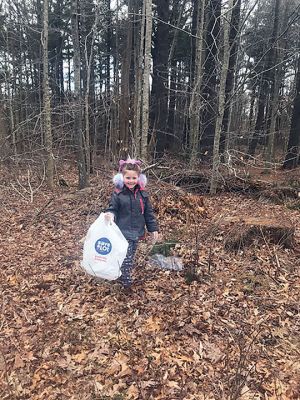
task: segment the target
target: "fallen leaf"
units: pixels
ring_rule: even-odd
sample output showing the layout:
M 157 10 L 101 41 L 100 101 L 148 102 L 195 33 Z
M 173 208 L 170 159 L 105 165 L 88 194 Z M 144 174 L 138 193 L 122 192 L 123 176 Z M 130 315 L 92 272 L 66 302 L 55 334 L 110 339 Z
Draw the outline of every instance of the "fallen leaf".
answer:
M 87 355 L 87 353 L 86 352 L 82 352 L 77 354 L 76 354 L 72 356 L 72 358 L 75 362 L 80 363 L 85 359 L 86 359 Z
M 214 363 L 218 362 L 223 356 L 223 354 L 220 350 L 215 344 L 207 342 L 204 342 L 205 358 L 207 358 L 211 360 Z
M 158 383 L 154 380 L 149 380 L 145 381 L 141 381 L 141 388 L 144 389 L 151 387 L 156 385 Z
M 136 385 L 137 384 L 131 384 L 126 392 L 126 393 L 129 398 L 129 399 L 133 399 L 134 400 L 139 399 L 140 395 L 139 397 L 139 391 Z
M 22 359 L 18 353 L 15 356 L 14 364 L 14 368 L 19 369 L 19 368 L 23 368 L 25 364 L 24 363 Z
M 178 383 L 179 382 L 173 381 L 169 381 L 167 384 L 168 387 L 172 388 L 181 389 L 181 388 Z
M 148 332 L 156 332 L 160 330 L 161 326 L 161 322 L 160 318 L 151 316 L 151 317 L 146 320 L 144 325 L 146 329 L 144 329 Z

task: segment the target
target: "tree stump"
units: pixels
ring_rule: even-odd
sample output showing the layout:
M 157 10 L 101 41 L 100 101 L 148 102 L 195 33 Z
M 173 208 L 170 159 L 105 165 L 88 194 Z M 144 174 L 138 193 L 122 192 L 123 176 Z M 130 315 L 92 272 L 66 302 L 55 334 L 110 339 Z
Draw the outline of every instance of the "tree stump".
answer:
M 228 217 L 224 219 L 225 225 L 230 225 L 229 231 L 226 236 L 224 245 L 227 250 L 237 250 L 250 245 L 256 240 L 263 242 L 268 241 L 272 243 L 281 245 L 287 248 L 293 247 L 295 239 L 295 228 L 290 221 L 279 221 L 271 217 Z
M 261 191 L 259 194 L 259 198 L 269 200 L 273 202 L 278 204 L 282 204 L 288 199 L 297 199 L 298 197 L 298 190 L 295 189 L 297 188 L 289 187 L 272 187 L 274 188 L 269 188 Z

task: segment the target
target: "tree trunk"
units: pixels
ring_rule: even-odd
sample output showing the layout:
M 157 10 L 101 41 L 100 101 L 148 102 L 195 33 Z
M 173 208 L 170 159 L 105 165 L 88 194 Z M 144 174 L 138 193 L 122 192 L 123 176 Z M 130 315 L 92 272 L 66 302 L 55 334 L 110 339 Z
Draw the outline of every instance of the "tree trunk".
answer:
M 144 59 L 143 82 L 142 105 L 142 123 L 141 146 L 141 156 L 145 161 L 148 157 L 148 141 L 149 119 L 149 87 L 150 83 L 149 81 L 150 77 L 151 59 L 151 47 L 152 25 L 152 0 L 144 0 L 145 4 L 145 40 Z
M 111 112 L 112 113 L 111 122 L 112 127 L 111 132 L 110 138 L 111 144 L 111 154 L 116 157 L 118 156 L 118 150 L 117 152 L 118 143 L 120 132 L 121 109 L 120 105 L 121 101 L 119 92 L 120 88 L 119 67 L 119 60 L 120 46 L 119 35 L 120 37 L 119 30 L 119 0 L 116 0 L 116 14 L 115 43 L 116 49 L 115 53 L 114 64 L 113 69 L 114 67 L 114 80 L 113 95 L 114 99 Z
M 43 100 L 44 132 L 44 140 L 47 160 L 46 165 L 46 175 L 47 183 L 50 189 L 53 189 L 54 185 L 53 177 L 54 173 L 54 159 L 52 145 L 51 118 L 51 109 L 49 88 L 48 67 L 49 69 L 48 56 L 48 41 L 49 31 L 48 24 L 49 20 L 48 13 L 48 6 L 49 8 L 48 0 L 44 0 L 43 5 L 43 33 L 42 37 L 43 59 Z
M 68 37 L 67 44 L 67 54 L 68 72 L 68 81 L 67 85 L 69 94 L 71 93 L 71 63 L 72 57 L 70 49 L 71 45 L 70 44 L 69 38 Z
M 173 35 L 170 47 L 168 58 L 169 82 L 169 93 L 168 114 L 167 129 L 169 134 L 173 135 L 174 139 L 171 148 L 171 150 L 177 149 L 175 150 L 178 151 L 178 143 L 177 136 L 175 130 L 175 111 L 176 101 L 177 79 L 178 74 L 177 71 L 178 64 L 176 59 L 174 55 L 178 40 L 179 29 L 173 29 L 172 32 Z M 180 0 L 173 3 L 172 11 L 173 17 L 170 22 L 177 27 L 182 28 L 182 19 L 184 4 L 180 4 Z
M 144 47 L 145 41 L 144 43 L 145 21 L 145 1 L 143 1 L 140 20 L 134 20 L 136 33 L 133 38 L 136 40 L 134 48 L 135 50 L 135 84 L 134 107 L 134 134 L 133 153 L 136 157 L 141 154 L 141 120 L 142 114 L 141 110 L 142 96 L 143 85 L 142 80 L 143 69 Z M 140 12 L 137 0 L 135 3 L 135 17 Z M 136 39 L 139 36 L 139 40 Z
M 280 0 L 275 0 L 274 17 L 273 28 L 271 37 L 269 41 L 269 50 L 264 65 L 262 74 L 261 79 L 260 91 L 258 101 L 258 110 L 254 133 L 249 145 L 248 154 L 250 156 L 254 156 L 255 152 L 259 139 L 259 137 L 263 135 L 265 118 L 266 112 L 268 95 L 270 94 L 270 83 L 274 80 L 274 76 L 276 65 L 276 52 L 275 45 L 277 40 L 278 32 L 279 13 L 280 7 Z
M 95 15 L 94 22 L 89 32 L 86 32 L 84 51 L 85 61 L 85 69 L 86 73 L 85 90 L 84 100 L 85 114 L 85 124 L 84 147 L 84 151 L 85 155 L 87 175 L 91 172 L 92 167 L 90 137 L 90 99 L 90 92 L 92 72 L 91 68 L 94 64 L 94 47 L 95 37 L 97 30 L 99 18 L 99 10 L 97 6 L 95 10 Z
M 175 108 L 176 112 L 174 116 L 174 133 L 176 137 L 177 141 L 175 148 L 176 153 L 178 153 L 179 145 L 180 143 L 181 148 L 186 149 L 188 144 L 187 129 L 187 121 L 189 109 L 189 100 L 188 96 L 177 95 L 176 97 Z M 176 83 L 176 87 L 180 94 L 181 90 L 180 89 L 184 86 L 186 79 L 187 75 L 187 71 L 184 62 L 178 62 L 177 65 Z
M 225 95 L 225 106 L 222 127 L 220 145 L 220 154 L 224 154 L 227 135 L 229 134 L 230 124 L 230 118 L 232 97 L 234 86 L 234 81 L 238 51 L 239 46 L 238 39 L 240 20 L 241 0 L 235 0 L 234 2 L 231 19 L 231 23 L 229 37 L 230 54 L 229 61 L 228 71 L 226 80 Z
M 89 171 L 87 171 L 86 164 L 84 148 L 83 132 L 82 127 L 82 109 L 81 78 L 81 68 L 80 63 L 81 59 L 80 54 L 79 23 L 79 17 L 80 13 L 78 0 L 73 0 L 72 7 L 72 36 L 74 52 L 73 62 L 74 66 L 74 129 L 77 153 L 77 162 L 79 178 L 79 189 L 83 189 L 89 185 Z
M 13 148 L 13 153 L 16 158 L 18 153 L 17 145 L 17 141 L 15 129 L 14 107 L 13 106 L 13 95 L 11 89 L 10 82 L 10 75 L 8 72 L 8 78 L 5 82 L 6 86 L 5 90 L 6 90 L 8 98 L 9 116 L 10 129 L 10 133 L 12 140 L 11 140 Z M 4 55 L 5 67 L 7 71 L 11 71 L 10 70 L 8 62 L 8 58 L 9 48 L 7 54 L 5 51 Z M 7 48 L 9 43 L 8 39 L 8 36 L 6 38 L 7 42 Z
M 204 64 L 205 65 L 203 81 L 202 98 L 205 103 L 205 107 L 203 111 L 201 124 L 202 126 L 202 136 L 200 145 L 202 154 L 206 153 L 209 159 L 212 154 L 213 145 L 217 112 L 216 106 L 217 102 L 217 78 L 218 74 L 217 67 L 218 69 L 217 62 L 218 44 L 220 40 L 220 24 L 221 4 L 221 0 L 209 0 L 206 16 L 207 20 L 206 27 L 206 36 L 205 40 L 206 46 L 206 54 Z
M 105 64 L 106 72 L 106 89 L 107 99 L 111 98 L 110 97 L 110 62 L 112 35 L 112 29 L 111 8 L 111 0 L 106 0 L 106 66 Z
M 296 75 L 295 80 L 296 78 L 296 94 L 294 100 L 292 117 L 290 130 L 288 143 L 287 152 L 283 166 L 284 169 L 289 169 L 296 168 L 298 164 L 299 160 L 300 135 L 300 57 L 298 57 L 298 62 Z
M 274 163 L 275 151 L 276 124 L 279 102 L 280 89 L 282 85 L 284 77 L 284 72 L 283 63 L 284 55 L 287 45 L 286 38 L 286 34 L 280 42 L 279 42 L 274 51 L 274 64 L 276 66 L 272 75 L 271 89 L 270 100 L 270 108 L 268 126 L 268 144 L 267 149 L 266 160 L 271 164 L 273 161 Z M 275 16 L 277 20 L 275 25 L 277 25 L 275 32 L 276 36 L 276 40 L 278 40 L 279 30 L 279 18 L 280 0 L 276 6 L 278 7 L 277 12 Z M 288 22 L 288 4 L 286 4 L 284 16 L 283 21 L 283 26 L 286 26 Z
M 153 67 L 151 99 L 151 110 L 150 114 L 151 130 L 156 132 L 157 143 L 156 148 L 156 152 L 158 156 L 163 155 L 164 151 L 167 147 L 167 138 L 166 133 L 167 127 L 168 105 L 168 64 L 169 42 L 169 28 L 168 24 L 169 20 L 169 0 L 156 0 L 157 14 L 158 17 L 157 26 L 154 36 L 153 61 Z
M 197 6 L 196 40 L 195 43 L 195 65 L 193 77 L 193 81 L 189 111 L 190 125 L 190 137 L 189 141 L 190 145 L 190 161 L 192 165 L 198 157 L 199 141 L 200 118 L 201 92 L 200 94 L 202 80 L 203 66 L 202 64 L 203 42 L 204 10 L 206 5 L 206 0 L 199 0 L 195 3 Z
M 8 135 L 7 136 L 8 131 L 7 127 L 7 123 L 4 110 L 2 96 L 0 96 L 0 157 L 3 158 L 7 156 L 10 152 L 10 151 L 7 139 Z
M 112 102 L 111 93 L 111 80 L 110 76 L 111 68 L 111 60 L 112 38 L 112 29 L 111 6 L 111 0 L 105 0 L 104 5 L 105 3 L 105 30 L 106 28 L 105 37 L 105 46 L 106 50 L 105 63 L 105 107 L 106 111 L 104 115 L 104 129 L 106 137 L 110 139 L 110 150 L 112 146 L 111 144 L 114 136 L 113 125 L 111 119 L 111 111 L 113 106 Z
M 119 124 L 120 128 L 119 145 L 119 154 L 121 158 L 125 157 L 128 153 L 129 147 L 129 124 L 131 104 L 130 93 L 130 71 L 132 55 L 132 27 L 133 23 L 131 17 L 133 14 L 132 0 L 129 0 L 128 7 L 128 12 L 129 14 L 127 24 L 128 29 L 127 30 L 126 46 L 124 48 L 122 60 L 121 75 L 121 88 Z
M 227 21 L 230 21 L 230 15 L 232 11 L 233 3 L 234 0 L 228 0 L 228 12 L 226 16 L 226 20 L 224 17 L 224 48 L 222 64 L 221 72 L 220 81 L 218 104 L 218 112 L 217 116 L 215 133 L 214 137 L 213 156 L 213 164 L 211 180 L 210 185 L 210 193 L 215 195 L 217 188 L 217 183 L 219 164 L 220 163 L 219 150 L 221 133 L 222 123 L 224 113 L 225 97 L 225 92 L 226 80 L 228 69 L 230 54 L 229 37 L 230 23 Z
M 282 81 L 283 75 L 281 70 L 275 72 L 274 80 L 270 102 L 269 123 L 268 133 L 267 152 L 266 159 L 270 164 L 274 162 L 275 150 L 274 148 L 275 142 L 276 118 L 278 110 L 279 100 L 279 93 Z
M 255 113 L 255 103 L 257 95 L 256 94 L 257 85 L 255 81 L 251 86 L 250 105 L 249 115 L 248 124 L 248 133 L 249 131 L 251 135 L 252 133 L 252 129 L 254 128 L 253 121 Z M 248 145 L 249 147 L 249 143 L 248 141 Z
M 174 135 L 177 139 L 175 128 L 175 113 L 176 101 L 177 79 L 177 62 L 174 60 L 172 60 L 169 67 L 170 69 L 170 77 L 169 96 L 168 117 L 168 131 Z M 176 148 L 178 149 L 178 145 L 176 138 Z

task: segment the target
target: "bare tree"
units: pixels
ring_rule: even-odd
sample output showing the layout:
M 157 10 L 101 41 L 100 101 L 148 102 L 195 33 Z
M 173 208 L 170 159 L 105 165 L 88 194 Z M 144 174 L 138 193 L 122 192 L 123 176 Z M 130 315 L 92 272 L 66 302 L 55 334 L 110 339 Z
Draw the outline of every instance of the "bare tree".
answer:
M 197 10 L 196 12 L 197 14 L 195 52 L 195 66 L 192 89 L 191 94 L 191 99 L 189 108 L 190 130 L 190 162 L 194 163 L 197 158 L 198 154 L 199 146 L 200 112 L 201 100 L 201 88 L 203 69 L 203 38 L 204 16 L 204 9 L 206 4 L 206 0 L 199 0 L 196 2 Z
M 8 153 L 9 155 L 9 147 L 7 139 L 8 135 L 7 134 L 7 125 L 4 111 L 3 106 L 3 102 L 1 94 L 0 95 L 0 157 L 5 157 Z
M 44 137 L 46 154 L 47 158 L 46 167 L 46 177 L 48 186 L 53 190 L 54 184 L 53 176 L 54 174 L 54 160 L 52 144 L 51 117 L 51 108 L 49 88 L 49 82 L 48 71 L 49 67 L 48 56 L 48 43 L 49 31 L 48 22 L 49 24 L 48 9 L 49 7 L 48 0 L 44 0 L 43 5 L 43 33 L 42 37 L 43 59 L 43 105 L 44 127 Z
M 138 2 L 135 2 L 135 17 L 134 24 L 141 29 L 136 29 L 139 34 L 135 38 L 134 54 L 135 66 L 135 85 L 134 89 L 135 93 L 134 98 L 134 131 L 133 150 L 133 154 L 137 155 L 141 153 L 141 118 L 142 114 L 141 111 L 141 107 L 143 84 L 142 79 L 143 69 L 144 47 L 145 13 L 145 1 L 143 1 L 140 21 L 135 19 L 139 12 Z
M 95 19 L 91 29 L 87 34 L 85 38 L 84 49 L 85 68 L 86 74 L 84 99 L 85 119 L 84 149 L 86 165 L 87 176 L 91 170 L 91 162 L 90 139 L 90 90 L 92 73 L 91 69 L 94 63 L 94 44 L 98 25 L 99 19 L 99 11 L 96 7 L 95 14 Z
M 276 118 L 278 110 L 280 90 L 284 76 L 283 62 L 284 54 L 284 50 L 286 46 L 286 40 L 281 40 L 275 48 L 274 51 L 274 59 L 273 61 L 274 67 L 270 76 L 271 78 L 270 103 L 270 108 L 269 110 L 268 121 L 266 159 L 270 164 L 274 159 L 275 143 Z M 281 4 L 281 0 L 276 0 L 275 7 L 275 14 L 274 29 L 273 33 L 275 36 L 275 40 L 278 41 L 279 29 L 279 12 Z M 284 30 L 286 25 L 287 20 L 288 2 L 285 6 L 285 15 L 283 21 Z
M 258 108 L 254 132 L 249 144 L 248 155 L 250 156 L 254 156 L 259 139 L 259 137 L 263 132 L 266 115 L 268 95 L 270 94 L 270 83 L 273 79 L 276 63 L 276 51 L 275 45 L 277 40 L 278 32 L 278 22 L 280 7 L 279 9 L 280 0 L 275 0 L 274 9 L 274 17 L 273 22 L 272 33 L 268 44 L 269 48 L 266 50 L 266 58 L 263 66 L 263 70 L 260 77 L 260 82 L 258 102 Z
M 228 5 L 228 10 L 224 19 L 224 45 L 223 60 L 221 70 L 220 83 L 218 101 L 218 111 L 214 138 L 213 155 L 213 164 L 211 180 L 210 185 L 210 193 L 215 195 L 217 188 L 217 182 L 220 159 L 219 150 L 221 133 L 222 123 L 224 113 L 225 97 L 225 92 L 226 78 L 228 70 L 229 60 L 230 56 L 229 35 L 230 24 L 229 22 L 231 17 L 230 16 L 232 12 L 233 2 L 235 0 L 229 0 Z
M 145 37 L 144 60 L 143 78 L 142 82 L 143 84 L 142 103 L 142 111 L 141 144 L 140 148 L 141 150 L 140 154 L 143 159 L 148 159 L 148 141 L 149 119 L 149 93 L 150 79 L 151 57 L 151 48 L 152 26 L 152 0 L 144 0 L 145 4 Z
M 132 0 L 129 0 L 128 5 L 129 19 L 128 17 L 127 25 L 128 29 L 127 30 L 126 44 L 124 47 L 121 70 L 121 86 L 120 109 L 119 121 L 120 129 L 120 135 L 119 140 L 120 146 L 121 156 L 128 154 L 129 140 L 129 123 L 131 103 L 130 92 L 130 70 L 132 55 L 132 47 L 133 25 L 132 21 L 133 7 Z
M 228 71 L 226 79 L 225 96 L 225 106 L 223 119 L 222 123 L 222 127 L 220 145 L 220 152 L 223 158 L 226 146 L 228 146 L 228 138 L 230 126 L 232 106 L 234 86 L 235 82 L 236 72 L 236 66 L 239 47 L 240 25 L 241 4 L 241 0 L 235 0 L 234 2 L 231 19 L 229 36 L 230 54 L 229 62 Z
M 151 102 L 150 121 L 152 133 L 156 132 L 156 137 L 157 141 L 156 146 L 156 151 L 158 155 L 162 155 L 168 146 L 167 135 L 166 136 L 168 113 L 168 65 L 169 43 L 169 0 L 155 0 L 157 16 L 157 25 L 154 31 L 153 46 L 152 52 L 153 58 L 152 88 L 151 93 Z
M 296 168 L 299 162 L 300 133 L 300 55 L 298 61 L 296 77 L 296 92 L 293 105 L 293 111 L 290 130 L 288 143 L 287 152 L 283 166 L 283 168 L 288 169 Z
M 220 0 L 209 0 L 206 8 L 205 25 L 205 49 L 204 72 L 202 83 L 202 93 L 201 93 L 204 104 L 203 111 L 201 114 L 201 141 L 200 145 L 202 154 L 207 153 L 208 157 L 211 158 L 213 145 L 217 112 L 218 90 L 218 52 L 221 34 L 220 28 L 222 1 Z
M 81 189 L 87 187 L 89 184 L 89 171 L 87 170 L 84 147 L 82 120 L 82 107 L 81 78 L 81 59 L 80 50 L 79 27 L 79 17 L 80 13 L 79 6 L 79 0 L 73 0 L 72 7 L 72 35 L 74 52 L 74 56 L 73 60 L 74 64 L 74 126 L 75 136 L 77 151 L 77 162 L 79 177 L 79 188 Z

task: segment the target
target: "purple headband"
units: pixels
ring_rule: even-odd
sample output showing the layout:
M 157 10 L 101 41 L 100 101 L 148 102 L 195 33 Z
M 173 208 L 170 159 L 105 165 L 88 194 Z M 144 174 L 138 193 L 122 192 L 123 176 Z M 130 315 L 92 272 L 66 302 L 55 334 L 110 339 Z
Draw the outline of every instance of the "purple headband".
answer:
M 119 172 L 123 172 L 122 171 L 125 165 L 129 164 L 136 165 L 140 167 L 142 163 L 140 160 L 138 160 L 129 158 L 126 160 L 120 160 L 119 163 Z

